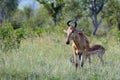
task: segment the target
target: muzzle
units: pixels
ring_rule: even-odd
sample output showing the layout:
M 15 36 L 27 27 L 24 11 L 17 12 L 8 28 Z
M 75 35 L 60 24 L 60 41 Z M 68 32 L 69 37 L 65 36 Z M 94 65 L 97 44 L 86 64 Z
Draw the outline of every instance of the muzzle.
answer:
M 66 41 L 67 46 L 69 44 L 71 43 L 68 41 Z

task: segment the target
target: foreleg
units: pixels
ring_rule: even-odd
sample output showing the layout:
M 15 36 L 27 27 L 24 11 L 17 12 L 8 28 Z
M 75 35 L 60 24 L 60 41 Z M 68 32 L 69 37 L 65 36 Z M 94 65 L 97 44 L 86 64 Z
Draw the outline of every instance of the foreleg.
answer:
M 79 60 L 79 55 L 74 54 L 74 62 L 77 70 L 78 66 Z

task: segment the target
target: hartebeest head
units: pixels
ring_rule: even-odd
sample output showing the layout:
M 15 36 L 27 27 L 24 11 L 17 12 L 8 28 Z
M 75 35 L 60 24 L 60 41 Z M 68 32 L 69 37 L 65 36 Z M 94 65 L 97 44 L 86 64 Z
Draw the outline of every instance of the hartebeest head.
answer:
M 76 30 L 77 22 L 75 20 L 74 23 L 76 25 L 72 26 L 71 27 L 70 22 L 74 21 L 72 20 L 71 20 L 67 22 L 68 29 L 63 31 L 66 33 L 67 33 L 66 44 L 69 44 L 71 39 L 72 41 L 73 39 L 75 36 L 74 37 L 74 33 Z

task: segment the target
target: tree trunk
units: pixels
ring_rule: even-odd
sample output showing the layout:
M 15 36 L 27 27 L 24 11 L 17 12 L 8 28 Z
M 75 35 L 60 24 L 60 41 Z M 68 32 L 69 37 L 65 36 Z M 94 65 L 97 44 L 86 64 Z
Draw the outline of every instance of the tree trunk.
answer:
M 1 27 L 5 14 L 4 16 L 4 11 L 2 7 L 0 5 L 0 25 Z
M 98 31 L 98 28 L 99 24 L 98 26 L 97 14 L 95 12 L 94 15 L 92 17 L 93 24 L 94 26 L 94 30 L 92 34 L 92 35 L 96 35 L 97 29 Z
M 54 24 L 56 27 L 57 21 L 56 19 L 53 19 Z
M 57 24 L 57 20 L 56 16 L 53 16 L 53 20 L 55 27 Z
M 1 24 L 2 25 L 3 24 L 6 17 L 6 15 L 5 11 L 1 6 L 0 9 L 1 7 L 0 16 L 1 20 L 0 18 Z

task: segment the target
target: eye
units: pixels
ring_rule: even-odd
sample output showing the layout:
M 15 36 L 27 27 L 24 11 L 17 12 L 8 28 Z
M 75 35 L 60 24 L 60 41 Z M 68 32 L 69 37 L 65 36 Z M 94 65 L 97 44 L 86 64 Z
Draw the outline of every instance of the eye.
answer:
M 72 33 L 74 33 L 74 30 L 72 30 Z

